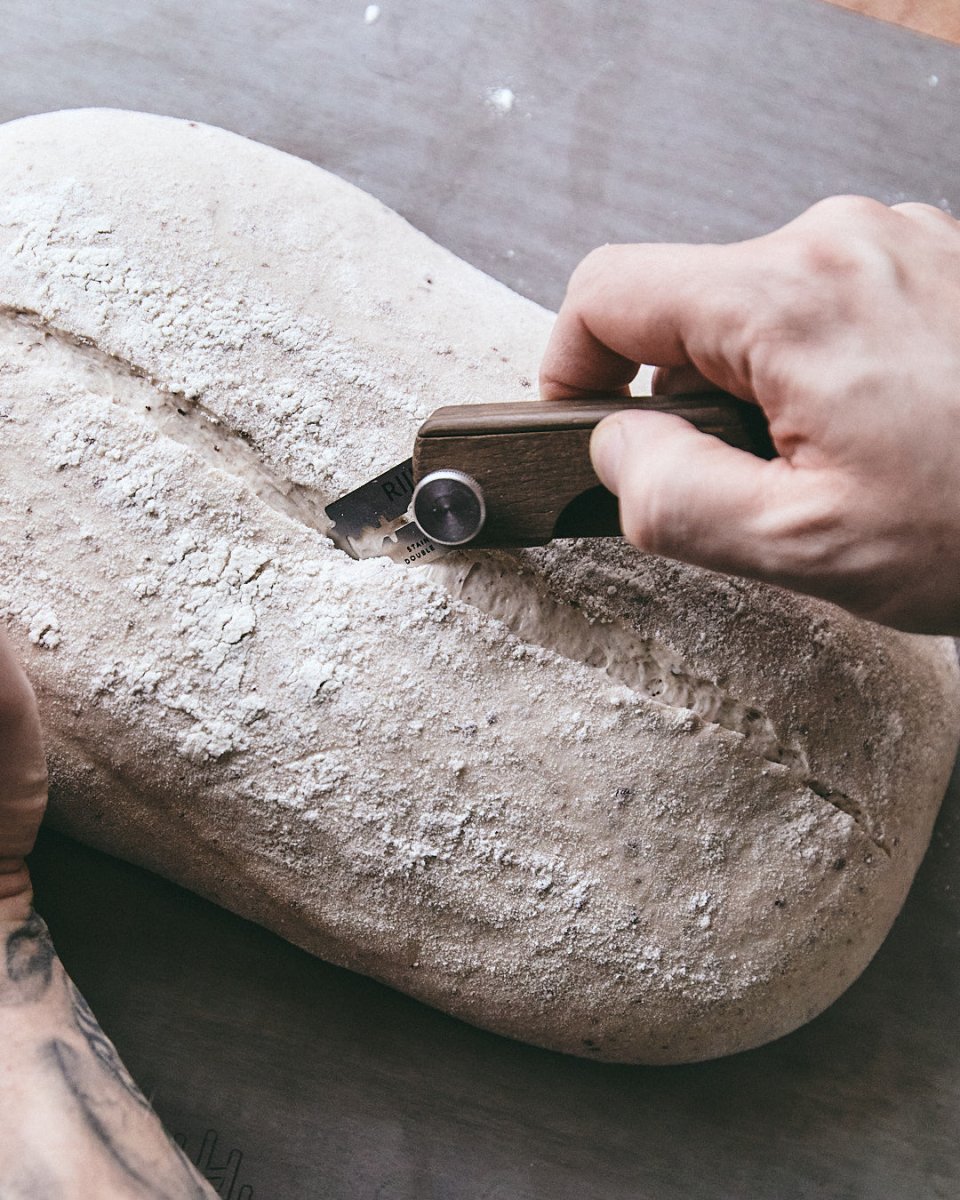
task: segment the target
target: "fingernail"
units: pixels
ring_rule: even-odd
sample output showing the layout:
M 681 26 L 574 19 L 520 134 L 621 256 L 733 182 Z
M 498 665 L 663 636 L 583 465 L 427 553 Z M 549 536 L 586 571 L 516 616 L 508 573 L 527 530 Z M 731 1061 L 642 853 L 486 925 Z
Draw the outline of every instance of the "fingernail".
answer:
M 613 493 L 618 494 L 618 481 L 624 446 L 622 423 L 616 415 L 602 420 L 594 430 L 590 442 L 590 455 L 594 469 L 604 486 Z

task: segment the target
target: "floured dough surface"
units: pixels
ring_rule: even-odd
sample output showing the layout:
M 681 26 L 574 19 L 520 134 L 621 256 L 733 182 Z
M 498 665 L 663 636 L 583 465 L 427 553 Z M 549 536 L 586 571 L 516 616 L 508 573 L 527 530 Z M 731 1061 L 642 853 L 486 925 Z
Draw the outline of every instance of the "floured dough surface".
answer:
M 310 949 L 489 1028 L 566 1051 L 624 1061 L 671 1062 L 723 1054 L 783 1034 L 827 1005 L 867 964 L 898 910 L 925 847 L 955 752 L 959 684 L 951 645 L 882 631 L 815 602 L 643 556 L 617 542 L 557 545 L 531 553 L 450 557 L 421 571 L 347 559 L 324 535 L 323 505 L 408 454 L 419 421 L 438 405 L 528 397 L 551 317 L 436 246 L 374 200 L 318 168 L 212 128 L 145 115 L 90 111 L 33 118 L 0 128 L 0 538 L 4 559 L 0 600 L 39 692 L 51 750 L 55 821 L 81 838 L 155 869 Z

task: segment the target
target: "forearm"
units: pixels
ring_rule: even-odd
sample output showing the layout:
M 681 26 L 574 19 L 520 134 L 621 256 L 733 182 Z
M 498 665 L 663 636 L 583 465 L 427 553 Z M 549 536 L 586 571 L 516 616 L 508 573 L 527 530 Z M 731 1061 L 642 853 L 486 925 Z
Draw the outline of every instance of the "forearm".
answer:
M 170 1139 L 55 954 L 46 926 L 33 912 L 23 923 L 3 925 L 0 937 L 0 1044 L 2 1051 L 0 1098 L 0 1194 L 7 1200 L 103 1200 L 147 1197 L 165 1200 L 205 1200 L 216 1195 Z

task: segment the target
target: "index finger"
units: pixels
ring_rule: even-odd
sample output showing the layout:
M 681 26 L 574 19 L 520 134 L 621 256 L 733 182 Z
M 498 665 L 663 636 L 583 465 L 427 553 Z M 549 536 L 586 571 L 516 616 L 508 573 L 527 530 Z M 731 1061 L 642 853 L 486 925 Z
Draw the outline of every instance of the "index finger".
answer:
M 542 362 L 540 384 L 543 399 L 558 400 L 609 392 L 625 394 L 642 363 L 666 368 L 692 366 L 716 384 L 738 393 L 736 365 L 725 361 L 722 321 L 718 326 L 718 315 L 733 310 L 721 300 L 729 288 L 731 274 L 727 261 L 732 247 L 705 245 L 636 244 L 606 246 L 592 252 L 579 265 L 572 276 Z

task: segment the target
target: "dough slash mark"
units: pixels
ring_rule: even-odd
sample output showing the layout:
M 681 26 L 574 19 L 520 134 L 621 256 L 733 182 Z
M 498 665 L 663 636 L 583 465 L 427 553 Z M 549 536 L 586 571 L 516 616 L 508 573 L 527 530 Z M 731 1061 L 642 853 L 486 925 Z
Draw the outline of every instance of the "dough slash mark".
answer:
M 265 466 L 251 443 L 241 434 L 228 428 L 200 402 L 168 389 L 128 361 L 103 351 L 90 340 L 50 326 L 37 312 L 0 306 L 0 349 L 11 345 L 30 354 L 43 353 L 48 363 L 80 378 L 97 395 L 105 396 L 164 435 L 195 452 L 212 467 L 237 478 L 269 507 L 326 536 L 332 526 L 317 492 L 276 476 Z
M 728 694 L 712 681 L 696 676 L 680 658 L 652 639 L 640 637 L 627 623 L 591 621 L 582 611 L 546 596 L 533 578 L 491 553 L 480 560 L 456 558 L 429 565 L 424 570 L 454 596 L 500 621 L 524 642 L 540 646 L 568 659 L 598 669 L 644 698 L 672 708 L 688 710 L 703 724 L 711 724 L 742 736 L 744 747 L 762 759 L 785 767 L 798 782 L 828 804 L 849 816 L 877 848 L 889 857 L 890 851 L 857 800 L 812 778 L 804 749 L 781 739 L 768 715 Z M 509 574 L 509 587 L 503 584 Z
M 491 553 L 483 560 L 442 562 L 423 569 L 455 597 L 501 622 L 521 640 L 604 672 L 644 698 L 667 707 L 689 710 L 697 719 L 743 736 L 745 747 L 759 757 L 786 768 L 800 784 L 849 817 L 887 857 L 891 853 L 866 813 L 853 798 L 810 777 L 807 759 L 802 747 L 782 741 L 768 716 L 722 691 L 717 685 L 692 673 L 670 650 L 621 623 L 593 623 L 583 613 L 544 594 L 532 579 Z M 103 351 L 90 340 L 52 326 L 34 311 L 0 306 L 0 348 L 45 354 L 48 364 L 83 379 L 94 394 L 105 396 L 161 433 L 199 455 L 207 464 L 236 478 L 270 508 L 325 536 L 332 526 L 324 510 L 325 501 L 317 492 L 279 477 L 266 467 L 251 444 L 198 401 L 166 388 L 132 363 Z

